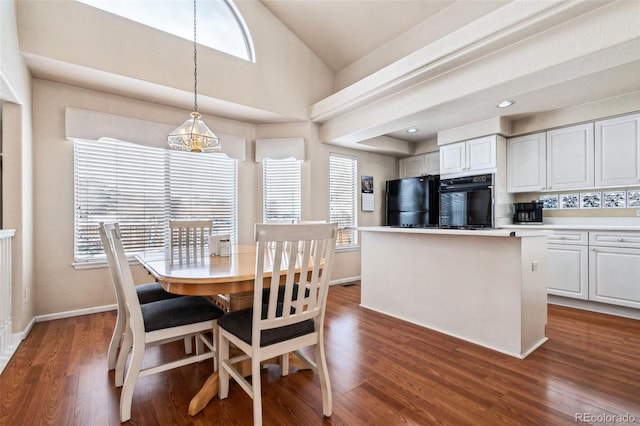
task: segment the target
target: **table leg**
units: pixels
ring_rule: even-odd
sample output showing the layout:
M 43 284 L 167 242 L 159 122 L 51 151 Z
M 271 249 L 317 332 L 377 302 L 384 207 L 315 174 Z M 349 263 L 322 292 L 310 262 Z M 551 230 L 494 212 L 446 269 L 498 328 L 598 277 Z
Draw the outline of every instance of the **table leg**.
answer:
M 212 373 L 198 393 L 194 396 L 189 405 L 188 411 L 189 415 L 193 416 L 200 412 L 209 402 L 213 397 L 217 395 L 219 388 L 219 378 L 217 370 L 216 372 Z

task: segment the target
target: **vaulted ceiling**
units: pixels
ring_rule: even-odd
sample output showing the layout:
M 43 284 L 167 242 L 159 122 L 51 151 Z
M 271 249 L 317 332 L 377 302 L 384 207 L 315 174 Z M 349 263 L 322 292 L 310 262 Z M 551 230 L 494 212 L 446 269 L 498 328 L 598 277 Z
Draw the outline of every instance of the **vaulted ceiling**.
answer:
M 262 0 L 266 7 L 303 41 L 337 73 L 339 82 L 342 74 L 353 75 L 358 66 L 370 66 L 377 56 L 387 58 L 378 62 L 380 67 L 362 81 L 346 76 L 344 87 L 336 87 L 338 93 L 312 106 L 312 119 L 323 124 L 323 138 L 347 146 L 385 150 L 402 155 L 411 153 L 413 143 L 436 137 L 436 132 L 499 116 L 516 121 L 547 111 L 574 106 L 631 93 L 640 99 L 640 2 L 561 2 L 457 1 L 330 1 Z M 624 6 L 631 15 L 628 29 L 623 22 L 616 28 L 615 22 L 624 12 L 615 10 Z M 504 98 L 516 100 L 515 105 L 505 110 L 496 110 L 495 105 Z M 599 36 L 604 41 L 601 47 L 581 52 L 585 43 L 597 44 Z M 415 134 L 405 132 L 412 127 L 420 129 Z M 531 56 L 529 61 L 519 56 L 527 53 Z M 602 33 L 589 33 L 600 26 Z M 422 101 L 422 106 L 406 107 Z M 514 59 L 500 61 L 499 56 Z M 401 52 L 394 58 L 393 49 Z
M 416 143 L 436 138 L 437 132 L 501 116 L 509 120 L 523 120 L 533 115 L 623 95 L 635 96 L 635 105 L 640 103 L 640 1 L 614 0 L 574 1 L 444 0 L 240 0 L 258 1 L 317 55 L 335 74 L 335 92 L 309 106 L 309 119 L 319 124 L 321 141 L 398 156 L 412 155 Z M 164 99 L 182 99 L 187 106 L 192 95 L 185 91 L 148 82 L 134 82 L 120 75 L 49 60 L 37 55 L 24 54 L 28 65 L 35 76 L 162 103 Z M 202 94 L 201 107 L 223 117 L 257 123 L 288 121 L 285 116 L 219 100 Z M 506 98 L 516 100 L 515 106 L 499 111 L 494 105 Z M 405 133 L 411 127 L 419 128 L 417 133 Z

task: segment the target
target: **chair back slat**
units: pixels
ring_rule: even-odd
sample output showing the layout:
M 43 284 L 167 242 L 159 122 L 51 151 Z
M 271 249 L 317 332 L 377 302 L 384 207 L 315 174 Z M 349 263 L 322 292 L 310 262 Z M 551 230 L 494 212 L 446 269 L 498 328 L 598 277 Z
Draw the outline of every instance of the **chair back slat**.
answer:
M 206 248 L 208 245 L 209 237 L 212 233 L 213 223 L 211 220 L 169 220 L 170 236 L 170 259 L 172 263 L 188 263 L 200 261 L 208 254 Z
M 320 326 L 323 320 L 331 267 L 338 225 L 334 223 L 315 223 L 313 224 L 256 224 L 255 236 L 257 244 L 256 259 L 256 275 L 254 287 L 254 323 L 259 325 L 252 330 L 254 342 L 259 341 L 260 331 L 280 327 L 312 319 L 316 320 L 316 326 Z M 262 301 L 262 288 L 266 277 L 270 289 L 268 301 Z M 264 303 L 269 303 L 264 313 L 258 308 Z M 298 293 L 294 295 L 294 284 L 298 284 Z

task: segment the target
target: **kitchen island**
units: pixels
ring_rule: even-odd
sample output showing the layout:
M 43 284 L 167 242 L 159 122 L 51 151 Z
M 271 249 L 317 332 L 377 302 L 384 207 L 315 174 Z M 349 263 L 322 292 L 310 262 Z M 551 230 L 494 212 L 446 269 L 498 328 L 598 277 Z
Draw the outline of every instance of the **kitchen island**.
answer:
M 546 240 L 551 231 L 537 230 L 518 231 L 501 229 L 483 230 L 459 230 L 378 227 L 361 227 L 361 306 L 398 318 L 519 358 L 524 358 L 546 341 L 545 330 L 547 315 L 547 255 Z

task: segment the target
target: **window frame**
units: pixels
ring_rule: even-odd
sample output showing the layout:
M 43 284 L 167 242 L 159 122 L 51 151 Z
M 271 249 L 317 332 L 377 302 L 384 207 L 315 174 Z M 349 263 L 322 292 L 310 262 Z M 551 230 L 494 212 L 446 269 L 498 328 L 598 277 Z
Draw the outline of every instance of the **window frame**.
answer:
M 330 222 L 338 222 L 338 237 L 336 243 L 336 250 L 346 250 L 359 247 L 359 242 L 357 229 L 358 223 L 358 202 L 357 198 L 359 185 L 357 177 L 358 175 L 358 158 L 354 156 L 336 153 L 329 153 L 329 214 Z M 335 192 L 338 186 L 347 184 L 346 179 L 337 175 L 339 172 L 348 176 L 350 189 L 348 192 L 347 197 L 343 197 L 341 201 L 342 205 L 336 205 L 337 195 Z M 333 169 L 338 165 L 336 162 L 350 161 L 350 165 L 338 170 Z M 341 219 L 339 216 L 345 214 L 345 206 L 350 216 L 348 220 Z M 342 239 L 348 240 L 343 243 Z

